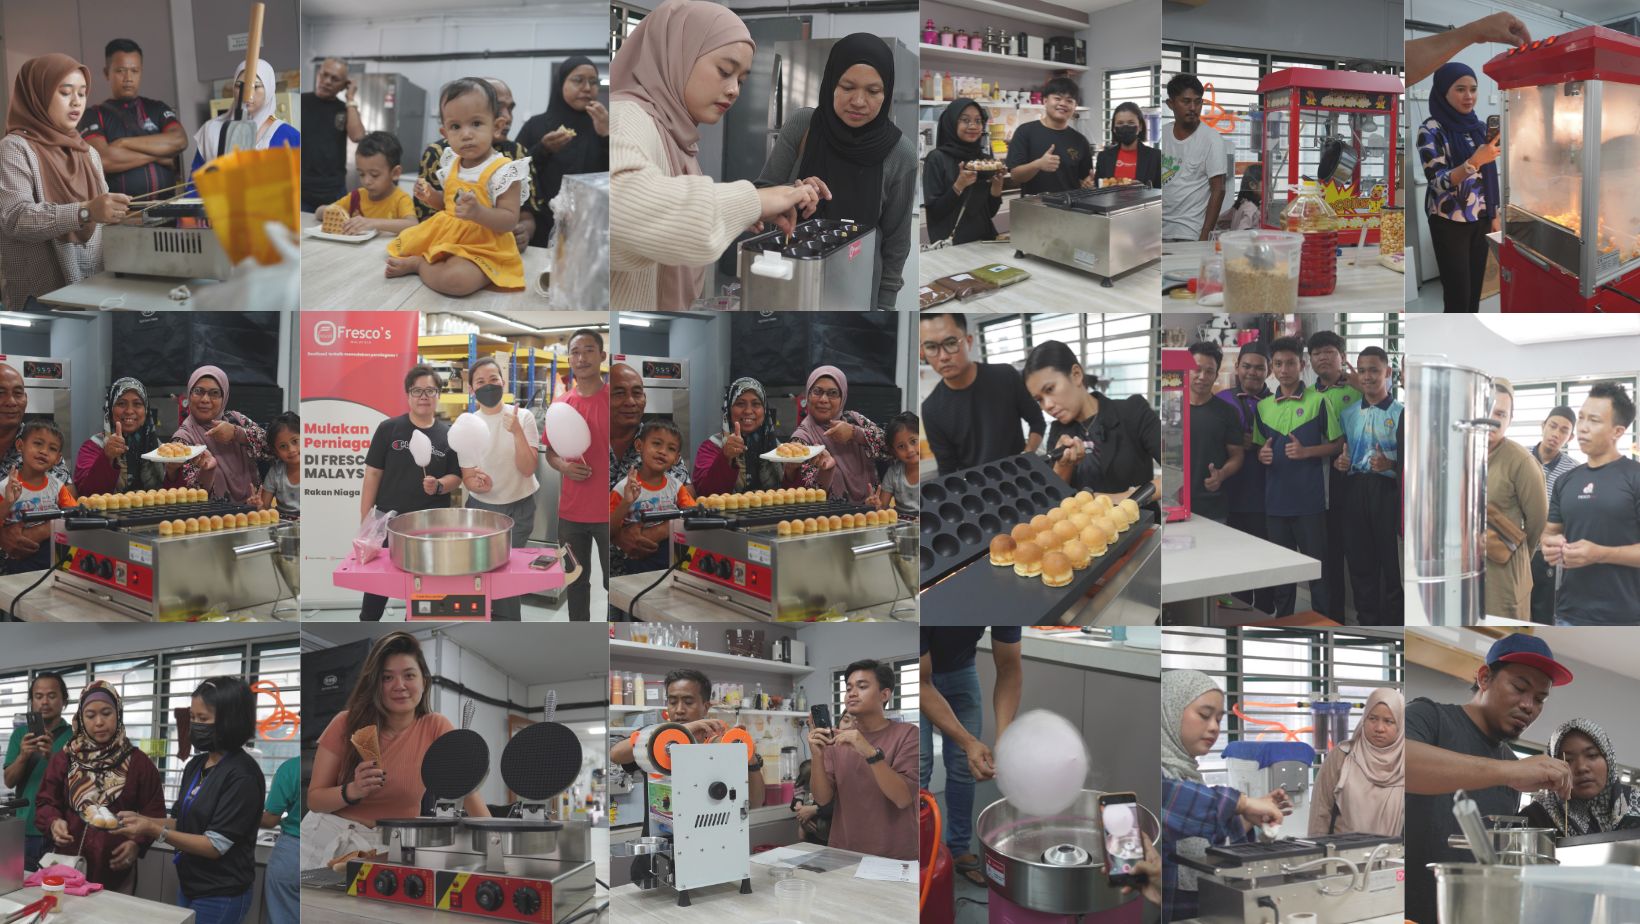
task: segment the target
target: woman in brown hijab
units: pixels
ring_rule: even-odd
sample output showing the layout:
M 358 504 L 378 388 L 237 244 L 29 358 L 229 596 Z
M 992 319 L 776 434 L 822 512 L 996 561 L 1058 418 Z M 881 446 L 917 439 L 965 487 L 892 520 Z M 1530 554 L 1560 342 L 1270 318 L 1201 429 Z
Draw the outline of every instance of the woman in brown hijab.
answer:
M 6 134 L 0 141 L 0 266 L 5 267 L 0 288 L 6 310 L 38 308 L 35 298 L 95 274 L 101 267 L 100 225 L 120 220 L 129 208 L 130 197 L 108 191 L 99 156 L 81 137 L 76 126 L 87 107 L 89 70 L 68 55 L 52 53 L 25 61 L 15 79 L 6 120 Z

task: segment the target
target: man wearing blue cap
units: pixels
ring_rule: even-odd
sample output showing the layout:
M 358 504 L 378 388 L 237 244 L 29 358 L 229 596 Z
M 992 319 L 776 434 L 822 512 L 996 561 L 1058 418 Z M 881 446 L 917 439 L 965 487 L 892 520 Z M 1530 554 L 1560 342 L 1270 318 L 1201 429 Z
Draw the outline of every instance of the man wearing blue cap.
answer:
M 1521 803 L 1520 794 L 1546 789 L 1568 796 L 1573 781 L 1567 763 L 1542 754 L 1518 760 L 1508 742 L 1520 736 L 1538 716 L 1552 687 L 1571 683 L 1572 673 L 1554 660 L 1548 644 L 1533 635 L 1513 634 L 1495 641 L 1475 676 L 1471 699 L 1463 705 L 1436 703 L 1425 697 L 1414 698 L 1406 707 L 1406 917 L 1421 924 L 1437 924 L 1435 883 L 1426 863 L 1473 862 L 1470 852 L 1447 847 L 1448 836 L 1461 833 L 1452 811 L 1454 791 L 1463 790 L 1475 801 L 1482 815 L 1517 815 Z

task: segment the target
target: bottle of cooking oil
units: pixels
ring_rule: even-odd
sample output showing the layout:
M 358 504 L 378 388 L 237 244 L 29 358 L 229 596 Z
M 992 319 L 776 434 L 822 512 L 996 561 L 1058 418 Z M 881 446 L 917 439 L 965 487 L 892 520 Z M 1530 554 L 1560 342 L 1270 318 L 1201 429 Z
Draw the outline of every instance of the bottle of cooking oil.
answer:
M 1304 238 L 1300 267 L 1299 296 L 1323 296 L 1331 294 L 1336 287 L 1338 218 L 1336 212 L 1327 204 L 1317 181 L 1303 177 L 1297 194 L 1282 211 L 1284 231 L 1303 234 Z

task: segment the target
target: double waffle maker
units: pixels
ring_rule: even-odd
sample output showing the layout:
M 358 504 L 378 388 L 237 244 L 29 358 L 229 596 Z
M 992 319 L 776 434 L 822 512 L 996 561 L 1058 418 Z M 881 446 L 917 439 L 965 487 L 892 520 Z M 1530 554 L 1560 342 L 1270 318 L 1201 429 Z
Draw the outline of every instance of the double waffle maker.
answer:
M 993 538 L 1057 507 L 1065 498 L 1077 493 L 1052 470 L 1052 456 L 1025 453 L 945 475 L 921 485 L 920 539 L 920 617 L 923 625 L 974 626 L 998 624 L 1052 625 L 1102 579 L 1116 571 L 1156 520 L 1154 509 L 1147 507 L 1155 493 L 1148 483 L 1132 496 L 1140 508 L 1139 519 L 1117 535 L 1117 539 L 1085 569 L 1075 571 L 1069 586 L 1048 588 L 1039 578 L 1018 577 L 1012 567 L 991 565 L 988 546 Z
M 465 816 L 460 805 L 488 777 L 490 752 L 484 737 L 464 726 L 435 740 L 422 760 L 422 781 L 435 801 L 433 817 L 380 819 L 375 825 L 388 858 L 381 862 L 350 860 L 346 872 L 347 894 L 354 897 L 508 921 L 548 924 L 569 918 L 593 897 L 595 881 L 589 823 L 556 821 L 549 817 L 549 803 L 573 784 L 582 764 L 582 748 L 573 730 L 550 720 L 552 709 L 548 706 L 548 720 L 523 728 L 509 740 L 501 755 L 500 772 L 508 788 L 520 797 L 508 817 L 484 818 Z M 463 716 L 470 718 L 472 703 L 468 703 Z
M 642 522 L 674 521 L 670 531 L 676 586 L 764 621 L 818 619 L 916 597 L 911 521 L 789 536 L 778 535 L 778 522 L 868 513 L 873 507 L 829 498 L 825 501 L 723 511 L 695 508 L 685 511 L 655 511 L 642 514 Z
M 1322 837 L 1286 838 L 1267 843 L 1241 843 L 1208 847 L 1203 858 L 1177 857 L 1178 862 L 1197 871 L 1200 921 L 1216 924 L 1233 924 L 1270 919 L 1272 909 L 1283 919 L 1304 912 L 1315 914 L 1318 924 L 1342 924 L 1402 913 L 1404 897 L 1405 852 L 1401 838 L 1362 834 L 1347 834 Z

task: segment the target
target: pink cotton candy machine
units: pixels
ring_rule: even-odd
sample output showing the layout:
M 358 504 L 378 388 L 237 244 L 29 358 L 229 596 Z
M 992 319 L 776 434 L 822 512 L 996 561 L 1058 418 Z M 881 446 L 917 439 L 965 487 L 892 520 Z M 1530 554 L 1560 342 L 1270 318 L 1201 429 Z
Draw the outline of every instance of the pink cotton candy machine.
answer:
M 1084 790 L 1067 810 L 1053 816 L 1033 816 L 1022 813 L 1004 798 L 990 805 L 979 815 L 975 827 L 984 849 L 984 871 L 990 887 L 988 906 L 990 924 L 1139 924 L 1144 903 L 1136 889 L 1125 895 L 1108 883 L 1103 833 L 1098 806 L 1099 791 Z M 1149 811 L 1142 811 L 1141 836 L 1154 844 L 1160 827 Z
M 444 508 L 399 515 L 388 522 L 388 556 L 375 555 L 362 563 L 355 551 L 332 574 L 336 586 L 407 601 L 407 620 L 489 621 L 491 601 L 568 586 L 583 572 L 566 545 L 519 549 L 510 548 L 511 518 L 489 511 L 461 508 Z

